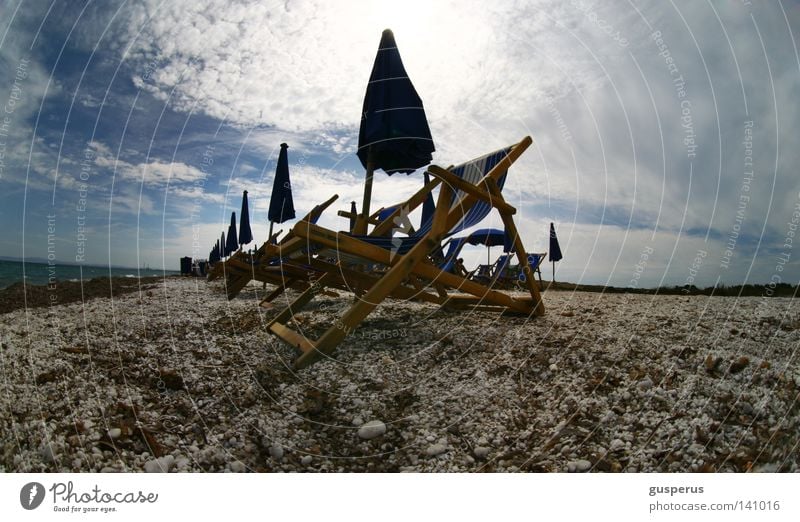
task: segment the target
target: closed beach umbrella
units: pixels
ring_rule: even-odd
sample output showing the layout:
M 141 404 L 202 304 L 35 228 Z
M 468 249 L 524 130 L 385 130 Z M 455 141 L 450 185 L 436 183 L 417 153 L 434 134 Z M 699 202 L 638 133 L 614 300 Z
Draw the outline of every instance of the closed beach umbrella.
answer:
M 351 232 L 353 231 L 356 225 L 357 206 L 355 201 L 352 201 L 350 211 L 351 215 L 350 220 L 350 226 L 349 228 Z
M 236 227 L 236 217 L 235 212 L 232 212 L 230 225 L 229 225 L 227 237 L 227 241 L 225 249 L 226 255 L 229 255 L 233 253 L 238 249 L 238 245 Z
M 288 164 L 288 155 L 287 151 L 288 147 L 287 143 L 282 143 L 277 164 L 268 213 L 268 218 L 270 222 L 270 227 L 269 236 L 272 237 L 272 230 L 274 223 L 282 223 L 295 217 Z
M 383 32 L 365 95 L 362 112 L 357 154 L 366 171 L 366 179 L 363 206 L 358 225 L 360 234 L 366 232 L 371 192 L 373 172 L 380 168 L 389 175 L 398 172 L 410 173 L 431 162 L 434 145 L 426 118 L 422 102 L 404 68 L 392 31 L 387 29 Z
M 224 230 L 221 235 L 220 242 L 220 257 L 224 259 L 227 255 L 226 248 L 226 240 Z
M 239 239 L 239 245 L 245 245 L 251 242 L 253 238 L 250 225 L 249 216 L 248 199 L 247 197 L 248 191 L 244 189 L 240 218 L 240 223 L 238 241 Z
M 552 262 L 553 270 L 553 282 L 554 280 L 555 262 L 561 260 L 563 256 L 562 255 L 559 243 L 557 238 L 555 229 L 553 224 L 551 221 L 550 226 L 549 251 L 548 258 Z

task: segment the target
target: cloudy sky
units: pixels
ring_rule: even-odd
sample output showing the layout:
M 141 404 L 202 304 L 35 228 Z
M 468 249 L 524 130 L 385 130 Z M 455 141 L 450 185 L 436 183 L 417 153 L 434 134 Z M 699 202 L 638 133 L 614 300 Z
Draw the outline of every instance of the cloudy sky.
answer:
M 436 147 L 434 162 L 446 167 L 531 136 L 535 143 L 512 169 L 504 193 L 519 210 L 518 223 L 529 251 L 546 251 L 548 223 L 555 222 L 565 257 L 558 265 L 558 279 L 629 286 L 783 281 L 796 284 L 800 278 L 800 243 L 792 248 L 800 211 L 800 128 L 800 5 L 794 1 L 612 1 L 568 0 L 500 2 L 430 1 L 282 1 L 144 0 L 92 2 L 11 0 L 0 4 L 0 255 L 38 258 L 48 254 L 48 233 L 58 259 L 70 261 L 85 247 L 85 263 L 176 268 L 181 255 L 205 256 L 248 189 L 256 242 L 266 238 L 269 195 L 280 143 L 286 141 L 298 216 L 336 192 L 341 198 L 320 223 L 342 230 L 348 224 L 335 213 L 361 197 L 364 173 L 355 155 L 361 104 L 382 29 L 392 28 L 407 70 L 423 100 Z M 387 176 L 377 174 L 373 208 L 395 202 L 422 186 L 421 174 Z M 468 266 L 486 257 L 477 247 L 465 254 Z M 490 215 L 483 226 L 500 226 L 499 215 Z

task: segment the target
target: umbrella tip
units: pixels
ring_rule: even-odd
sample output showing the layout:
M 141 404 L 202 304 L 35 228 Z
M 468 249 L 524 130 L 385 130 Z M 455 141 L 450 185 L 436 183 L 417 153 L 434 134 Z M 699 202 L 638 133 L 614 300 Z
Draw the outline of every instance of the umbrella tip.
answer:
M 393 36 L 393 33 L 391 29 L 387 28 L 381 33 L 385 36 Z
M 246 194 L 249 192 L 246 190 L 244 190 L 243 193 Z
M 281 142 L 280 147 L 284 149 L 288 148 L 288 145 L 286 143 L 282 143 Z

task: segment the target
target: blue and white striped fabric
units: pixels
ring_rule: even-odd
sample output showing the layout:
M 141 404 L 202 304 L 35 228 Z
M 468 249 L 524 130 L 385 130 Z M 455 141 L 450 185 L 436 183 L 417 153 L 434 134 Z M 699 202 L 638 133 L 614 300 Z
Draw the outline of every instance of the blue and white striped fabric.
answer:
M 450 170 L 454 174 L 466 181 L 475 185 L 493 168 L 510 153 L 512 147 L 506 147 L 457 166 Z M 416 233 L 407 237 L 387 237 L 353 236 L 355 238 L 373 245 L 401 254 L 405 254 L 423 237 L 430 231 L 433 220 L 432 216 L 422 223 Z M 488 215 L 492 207 L 486 202 L 478 200 L 465 214 L 459 222 L 444 235 L 447 237 L 476 225 Z M 457 207 L 465 193 L 460 190 L 455 190 L 451 202 L 450 208 L 453 209 Z M 502 190 L 508 172 L 504 172 L 499 179 L 498 186 Z

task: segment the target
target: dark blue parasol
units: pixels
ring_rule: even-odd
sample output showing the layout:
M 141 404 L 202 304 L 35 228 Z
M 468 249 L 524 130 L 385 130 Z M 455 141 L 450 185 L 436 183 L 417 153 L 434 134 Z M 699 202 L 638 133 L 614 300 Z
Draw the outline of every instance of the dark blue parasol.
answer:
M 243 246 L 251 242 L 253 238 L 250 223 L 249 216 L 248 199 L 247 197 L 248 191 L 244 189 L 240 216 L 239 239 L 239 245 Z
M 549 251 L 548 255 L 549 261 L 553 262 L 552 263 L 553 269 L 553 282 L 554 280 L 555 262 L 559 261 L 563 258 L 562 254 L 554 226 L 554 225 L 551 221 L 550 226 Z
M 288 145 L 282 142 L 278 160 L 268 213 L 268 218 L 271 223 L 282 223 L 295 217 L 289 172 L 287 151 Z
M 367 173 L 362 211 L 359 226 L 365 230 L 369 209 L 373 172 L 379 168 L 390 175 L 396 172 L 410 173 L 431 162 L 435 149 L 421 99 L 417 93 L 404 68 L 392 31 L 387 29 L 383 32 L 366 91 L 362 111 L 357 154 Z
M 232 212 L 231 217 L 231 221 L 228 229 L 227 240 L 225 250 L 226 255 L 229 255 L 237 251 L 238 248 L 238 244 L 236 228 L 236 217 L 235 212 Z

